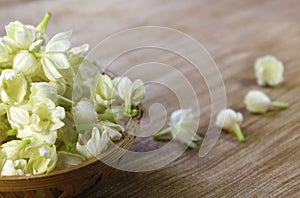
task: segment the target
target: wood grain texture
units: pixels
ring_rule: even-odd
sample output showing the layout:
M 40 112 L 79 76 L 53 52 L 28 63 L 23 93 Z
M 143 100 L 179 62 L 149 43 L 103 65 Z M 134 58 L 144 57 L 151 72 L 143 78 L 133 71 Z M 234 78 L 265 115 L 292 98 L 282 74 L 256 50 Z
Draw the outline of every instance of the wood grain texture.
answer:
M 15 1 L 8 3 L 0 3 L 0 27 L 15 19 L 28 23 L 36 24 L 46 11 L 53 12 L 53 18 L 49 28 L 50 36 L 56 32 L 73 29 L 73 43 L 78 44 L 88 42 L 93 48 L 100 41 L 113 33 L 130 28 L 149 25 L 165 26 L 179 30 L 191 36 L 201 43 L 210 53 L 218 65 L 224 79 L 227 95 L 227 105 L 244 113 L 245 120 L 243 127 L 247 140 L 244 144 L 237 142 L 233 135 L 223 133 L 215 146 L 208 155 L 202 158 L 198 158 L 198 150 L 188 150 L 178 159 L 169 166 L 159 170 L 142 173 L 134 173 L 118 171 L 103 185 L 96 191 L 90 193 L 90 197 L 154 197 L 300 197 L 300 152 L 299 148 L 300 138 L 300 86 L 300 55 L 300 2 L 296 0 L 283 1 L 279 0 L 247 0 L 243 1 L 233 0 L 168 1 L 160 0 L 105 1 L 89 0 L 85 1 L 75 0 L 59 0 L 55 1 Z M 273 99 L 288 102 L 291 106 L 288 110 L 268 113 L 262 116 L 253 115 L 246 111 L 243 104 L 243 99 L 248 90 L 257 88 L 254 77 L 253 64 L 256 58 L 267 54 L 274 55 L 283 61 L 286 67 L 285 83 L 275 88 L 263 88 Z M 209 121 L 209 100 L 207 87 L 203 84 L 203 80 L 194 75 L 193 69 L 183 60 L 179 59 L 175 55 L 153 50 L 142 50 L 122 57 L 111 66 L 117 71 L 125 65 L 134 65 L 153 60 L 178 67 L 190 80 L 196 90 L 200 99 L 200 104 L 204 111 L 198 132 L 203 136 Z M 172 99 L 172 93 L 158 94 L 151 92 L 146 100 L 146 105 L 154 101 L 164 101 L 169 114 L 178 107 L 178 103 Z M 136 151 L 149 151 L 163 146 L 166 142 L 155 142 L 150 138 L 138 138 L 132 149 Z M 162 74 L 158 77 L 154 72 L 140 78 L 158 78 L 165 79 L 170 78 L 170 74 Z M 161 116 L 157 115 L 154 119 L 159 120 Z M 4 35 L 4 28 L 0 32 Z

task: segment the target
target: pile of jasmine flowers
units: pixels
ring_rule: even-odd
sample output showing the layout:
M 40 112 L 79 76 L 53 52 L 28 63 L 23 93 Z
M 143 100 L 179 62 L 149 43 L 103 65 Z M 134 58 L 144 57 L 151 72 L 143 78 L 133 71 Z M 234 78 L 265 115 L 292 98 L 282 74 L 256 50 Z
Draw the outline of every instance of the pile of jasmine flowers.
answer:
M 45 33 L 51 14 L 47 13 L 44 18 L 38 26 L 25 25 L 17 21 L 9 23 L 5 28 L 6 36 L 0 38 L 0 149 L 0 170 L 1 176 L 29 175 L 48 173 L 56 169 L 61 169 L 78 164 L 107 150 L 112 141 L 119 141 L 126 131 L 126 124 L 139 113 L 139 107 L 145 95 L 145 87 L 141 80 L 132 81 L 126 77 L 112 77 L 98 72 L 96 66 L 86 59 L 86 53 L 90 47 L 86 44 L 76 47 L 72 47 L 70 42 L 71 32 L 58 33 L 50 39 Z M 95 74 L 92 79 L 90 74 Z

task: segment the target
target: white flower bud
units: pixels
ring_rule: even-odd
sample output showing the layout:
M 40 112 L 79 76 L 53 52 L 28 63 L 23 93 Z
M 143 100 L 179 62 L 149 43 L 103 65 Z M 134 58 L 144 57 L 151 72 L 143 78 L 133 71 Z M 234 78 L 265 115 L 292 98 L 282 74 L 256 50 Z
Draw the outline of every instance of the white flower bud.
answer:
M 86 100 L 82 100 L 77 103 L 77 104 L 74 108 L 74 119 L 76 124 L 94 124 L 97 120 L 97 114 L 94 108 L 92 103 Z
M 234 110 L 230 109 L 225 109 L 221 111 L 220 111 L 218 115 L 217 114 L 216 122 L 215 124 L 219 127 L 229 132 L 234 132 L 239 140 L 240 141 L 245 141 L 244 137 L 240 128 L 240 126 L 243 120 L 243 116 L 242 115 L 240 112 L 235 112 Z
M 253 91 L 249 91 L 245 98 L 246 109 L 251 112 L 256 113 L 264 113 L 268 111 L 271 107 L 275 107 L 283 109 L 287 108 L 290 106 L 286 103 L 280 102 L 272 102 L 270 98 L 264 93 L 260 91 L 256 90 L 251 90 Z
M 10 160 L 6 160 L 4 164 L 1 172 L 1 176 L 20 176 L 25 175 L 25 171 L 27 163 L 26 160 L 14 160 L 16 161 Z
M 158 139 L 166 135 L 171 134 L 173 138 L 177 139 L 180 142 L 187 145 L 192 148 L 196 147 L 195 141 L 197 141 L 201 140 L 201 137 L 196 134 L 198 127 L 198 119 L 197 121 L 196 116 L 192 111 L 192 109 L 180 109 L 175 111 L 174 111 L 170 117 L 169 128 L 163 130 L 154 135 L 154 139 Z
M 35 33 L 36 31 L 34 27 L 29 25 L 25 25 L 19 22 L 19 21 L 9 23 L 5 28 L 6 30 L 7 36 L 4 37 L 4 39 L 9 46 L 13 49 L 17 50 L 18 49 L 28 49 L 30 45 L 34 42 L 35 38 Z
M 91 158 L 94 157 L 102 152 L 107 149 L 109 141 L 109 138 L 107 133 L 102 133 L 101 135 L 99 131 L 96 127 L 94 127 L 91 133 L 91 138 L 86 142 L 88 143 L 84 144 L 83 145 L 78 142 L 77 141 L 76 148 L 76 149 L 79 153 L 87 158 Z
M 2 102 L 9 104 L 18 104 L 22 102 L 27 91 L 27 82 L 23 74 L 14 70 L 10 69 L 7 69 L 2 71 L 0 78 L 0 93 Z
M 36 83 L 31 83 L 31 87 L 30 89 L 31 93 L 31 97 L 45 98 L 49 99 L 55 103 L 57 100 L 57 92 L 55 88 L 50 84 L 45 82 L 40 82 Z
M 38 64 L 36 59 L 35 58 L 32 54 L 25 50 L 21 51 L 15 56 L 13 63 L 13 69 L 17 70 L 17 71 L 21 72 L 26 76 L 30 76 L 34 75 L 38 68 Z
M 264 113 L 268 111 L 270 107 L 271 101 L 271 100 L 266 94 L 262 92 L 257 90 L 252 90 L 254 91 L 249 91 L 245 98 L 245 102 L 247 110 L 251 112 L 258 113 Z
M 230 109 L 225 109 L 221 111 L 220 111 L 217 117 L 216 121 L 216 125 L 219 127 L 224 129 L 228 131 L 233 131 L 233 125 L 236 124 L 240 125 L 242 123 L 243 119 L 243 117 L 241 113 L 239 112 L 235 112 L 234 110 Z
M 190 146 L 192 148 L 196 148 L 196 144 L 192 141 L 198 141 L 202 138 L 196 134 L 198 127 L 198 122 L 195 115 L 192 111 L 192 109 L 179 109 L 181 110 L 174 111 L 171 116 L 170 119 L 169 126 L 171 127 L 171 131 L 173 138 L 175 138 L 179 141 Z
M 107 121 L 103 121 L 100 126 L 103 132 L 108 134 L 108 135 L 112 141 L 118 141 L 122 138 L 122 134 L 119 132 L 123 132 L 124 130 L 124 129 L 121 125 L 113 123 L 114 122 Z
M 100 74 L 97 77 L 96 85 L 92 93 L 94 96 L 94 103 L 98 104 L 102 106 L 106 106 L 112 104 L 113 100 L 114 92 L 114 90 L 111 78 L 109 76 Z
M 273 56 L 263 56 L 265 57 L 258 58 L 256 61 L 254 66 L 255 70 L 255 74 L 257 81 L 258 85 L 264 86 L 265 85 L 275 86 L 283 82 L 284 78 L 283 76 L 284 72 L 284 66 L 282 62 L 277 59 Z
M 117 87 L 119 97 L 124 101 L 125 105 L 125 111 L 130 114 L 132 105 L 136 106 L 140 104 L 144 98 L 145 96 L 146 90 L 144 84 L 141 80 L 136 80 L 133 82 L 128 78 L 126 77 L 122 77 L 118 83 L 118 89 Z
M 38 52 L 43 44 L 44 44 L 44 40 L 40 39 L 36 41 L 29 46 L 29 51 L 36 52 Z

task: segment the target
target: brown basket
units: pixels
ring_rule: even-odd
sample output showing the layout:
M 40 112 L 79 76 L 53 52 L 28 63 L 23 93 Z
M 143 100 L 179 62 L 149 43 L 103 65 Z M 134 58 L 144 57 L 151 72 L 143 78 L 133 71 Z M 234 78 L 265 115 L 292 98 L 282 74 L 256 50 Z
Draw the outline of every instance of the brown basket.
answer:
M 0 197 L 10 198 L 21 197 L 61 197 L 70 197 L 81 194 L 94 189 L 106 181 L 109 176 L 113 173 L 114 169 L 101 161 L 100 158 L 115 164 L 133 144 L 135 137 L 127 132 L 122 139 L 118 142 L 112 148 L 96 157 L 75 166 L 66 169 L 55 171 L 49 174 L 29 176 L 0 177 Z M 132 134 L 136 134 L 136 130 L 138 130 L 140 117 L 132 120 L 131 124 L 127 128 Z

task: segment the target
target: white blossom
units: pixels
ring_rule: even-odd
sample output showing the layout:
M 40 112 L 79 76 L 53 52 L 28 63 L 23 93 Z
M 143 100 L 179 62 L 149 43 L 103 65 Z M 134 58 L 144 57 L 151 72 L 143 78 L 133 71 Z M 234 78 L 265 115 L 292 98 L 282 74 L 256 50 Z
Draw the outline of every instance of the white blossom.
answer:
M 2 168 L 1 172 L 1 176 L 21 176 L 25 175 L 25 173 L 27 166 L 27 161 L 23 159 L 19 159 L 17 160 L 6 160 Z
M 14 70 L 10 69 L 7 69 L 2 71 L 0 78 L 0 93 L 2 102 L 9 104 L 18 104 L 22 102 L 27 92 L 27 82 L 23 74 Z
M 255 70 L 255 74 L 257 81 L 258 85 L 265 86 L 263 85 L 275 86 L 283 82 L 284 78 L 283 76 L 284 72 L 284 67 L 283 63 L 274 57 L 269 55 L 270 56 L 265 56 L 257 59 L 254 66 Z
M 97 121 L 97 117 L 98 117 L 93 105 L 90 101 L 86 100 L 80 100 L 73 109 L 74 115 L 74 120 L 76 124 L 93 124 Z
M 4 37 L 5 42 L 9 45 L 10 48 L 14 50 L 23 49 L 28 49 L 31 44 L 35 41 L 36 37 L 36 31 L 34 27 L 30 25 L 25 25 L 18 21 L 17 21 L 9 23 L 7 26 L 5 26 L 7 36 Z
M 107 133 L 111 140 L 114 141 L 118 141 L 122 138 L 122 134 L 119 132 L 124 132 L 124 127 L 120 126 L 122 125 L 116 124 L 115 123 L 105 120 L 107 121 L 104 121 L 100 123 L 100 127 L 104 133 Z
M 177 139 L 180 142 L 187 145 L 192 148 L 196 148 L 196 144 L 193 142 L 201 140 L 201 137 L 196 134 L 196 132 L 198 128 L 198 121 L 196 116 L 195 113 L 193 113 L 192 109 L 180 109 L 175 111 L 171 114 L 169 125 L 169 128 L 165 129 L 162 131 L 158 133 L 153 136 L 155 139 L 159 139 L 159 138 L 168 134 L 171 134 L 173 138 Z
M 32 54 L 25 50 L 22 51 L 21 51 L 14 57 L 13 64 L 13 69 L 17 70 L 17 71 L 21 72 L 26 76 L 31 76 L 35 74 L 38 68 L 38 63 L 36 59 Z
M 144 84 L 141 80 L 136 80 L 133 82 L 128 78 L 126 77 L 122 77 L 118 83 L 118 89 L 117 87 L 119 97 L 124 101 L 125 105 L 125 112 L 129 114 L 131 114 L 131 107 L 132 105 L 136 106 L 140 104 L 144 98 L 145 96 L 146 90 Z
M 272 107 L 284 108 L 288 108 L 289 105 L 287 103 L 279 102 L 272 102 L 271 100 L 264 92 L 256 90 L 251 90 L 253 91 L 249 91 L 245 98 L 245 102 L 247 110 L 254 113 L 264 113 L 268 111 Z
M 239 112 L 235 112 L 234 110 L 230 109 L 225 109 L 221 111 L 220 111 L 216 119 L 216 125 L 221 128 L 229 132 L 234 132 L 237 137 L 239 140 L 240 141 L 245 141 L 245 139 L 242 132 L 240 128 L 240 126 L 243 120 L 243 115 Z
M 63 77 L 60 70 L 63 70 L 70 69 L 70 63 L 66 54 L 69 49 L 71 45 L 70 39 L 71 35 L 71 32 L 62 32 L 64 33 L 59 33 L 57 34 L 46 44 L 45 49 L 41 56 L 41 61 L 42 67 L 46 76 L 50 81 L 54 81 L 55 82 L 61 80 Z
M 100 75 L 97 76 L 97 80 L 94 92 L 96 102 L 104 106 L 110 105 L 113 101 L 114 90 L 111 78 L 109 76 L 100 74 Z
M 84 144 L 77 142 L 76 146 L 76 150 L 82 155 L 84 156 L 88 159 L 96 156 L 108 148 L 109 138 L 107 133 L 100 133 L 100 131 L 95 127 L 94 127 L 91 133 L 91 138 Z
M 58 95 L 56 89 L 51 84 L 44 82 L 39 82 L 35 83 L 31 83 L 31 86 L 30 90 L 31 92 L 30 97 L 31 99 L 36 101 L 37 102 L 45 101 L 45 99 L 48 99 L 55 103 L 57 101 Z

